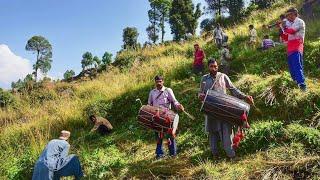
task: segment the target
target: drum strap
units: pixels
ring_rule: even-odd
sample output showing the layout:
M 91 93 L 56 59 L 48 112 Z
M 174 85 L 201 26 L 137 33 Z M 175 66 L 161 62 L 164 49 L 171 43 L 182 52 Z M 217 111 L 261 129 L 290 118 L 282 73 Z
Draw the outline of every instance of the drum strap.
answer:
M 214 87 L 217 82 L 218 82 L 222 75 L 223 74 L 218 72 L 215 79 L 213 84 L 210 89 L 213 90 L 214 90 Z
M 159 95 L 157 96 L 155 100 L 156 100 L 162 95 L 164 91 L 161 91 Z M 166 89 L 165 88 L 165 90 L 166 90 Z

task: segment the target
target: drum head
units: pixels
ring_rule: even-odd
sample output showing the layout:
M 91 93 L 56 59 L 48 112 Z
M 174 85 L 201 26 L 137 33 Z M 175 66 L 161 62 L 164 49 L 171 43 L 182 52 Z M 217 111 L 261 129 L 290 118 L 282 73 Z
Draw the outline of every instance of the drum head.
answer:
M 176 134 L 176 129 L 177 131 L 179 121 L 179 117 L 177 113 L 174 118 L 173 125 L 172 124 L 173 128 L 172 126 L 173 129 L 172 134 Z

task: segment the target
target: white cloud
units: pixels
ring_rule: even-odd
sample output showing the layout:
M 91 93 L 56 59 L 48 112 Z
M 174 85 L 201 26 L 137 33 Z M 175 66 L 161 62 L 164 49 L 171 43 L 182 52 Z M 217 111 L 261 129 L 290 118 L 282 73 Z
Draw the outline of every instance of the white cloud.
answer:
M 5 88 L 9 88 L 11 84 L 12 81 L 16 81 L 20 78 L 23 78 L 28 74 L 32 72 L 32 67 L 31 62 L 27 59 L 26 59 L 14 54 L 9 48 L 8 46 L 4 44 L 0 44 L 0 84 Z

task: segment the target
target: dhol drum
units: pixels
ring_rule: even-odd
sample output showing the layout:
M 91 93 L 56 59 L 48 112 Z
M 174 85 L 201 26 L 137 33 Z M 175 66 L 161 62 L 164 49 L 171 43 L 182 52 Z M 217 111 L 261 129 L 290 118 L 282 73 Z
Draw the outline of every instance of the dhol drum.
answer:
M 248 113 L 249 115 L 250 106 L 249 104 L 235 97 L 225 94 L 219 92 L 214 90 L 208 90 L 201 108 L 201 111 L 204 111 L 204 113 L 214 118 L 227 121 L 232 124 L 235 125 L 243 127 L 249 127 L 249 125 L 247 121 Z
M 175 135 L 177 130 L 179 121 L 179 117 L 177 114 L 170 110 L 166 108 L 147 105 L 143 105 L 140 109 L 139 111 L 138 118 L 138 123 L 147 128 L 159 132 Z

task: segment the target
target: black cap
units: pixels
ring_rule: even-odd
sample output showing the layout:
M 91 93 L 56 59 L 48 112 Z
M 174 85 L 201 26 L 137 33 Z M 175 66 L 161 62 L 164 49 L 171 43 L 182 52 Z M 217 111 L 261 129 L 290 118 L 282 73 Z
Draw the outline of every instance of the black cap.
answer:
M 216 62 L 217 61 L 213 58 L 211 58 L 208 62 L 208 66 L 211 66 L 209 65 Z
M 154 79 L 156 81 L 163 80 L 163 77 L 160 75 L 156 75 Z
M 287 13 L 291 13 L 298 14 L 298 9 L 293 7 L 294 8 L 290 8 L 288 11 L 287 9 Z

